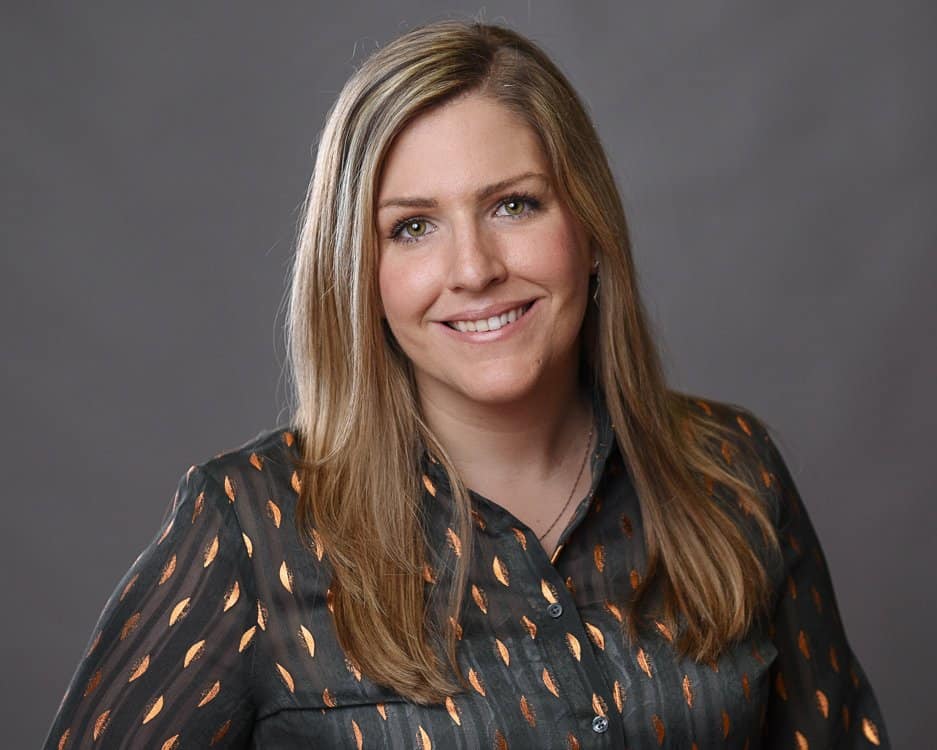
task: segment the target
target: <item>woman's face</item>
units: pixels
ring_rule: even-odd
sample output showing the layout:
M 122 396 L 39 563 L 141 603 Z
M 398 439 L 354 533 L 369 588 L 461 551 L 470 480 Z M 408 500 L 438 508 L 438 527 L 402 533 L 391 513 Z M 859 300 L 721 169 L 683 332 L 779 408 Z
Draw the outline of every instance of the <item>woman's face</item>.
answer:
M 399 345 L 412 362 L 421 398 L 437 405 L 506 404 L 568 384 L 578 369 L 579 337 L 587 303 L 591 257 L 587 235 L 561 200 L 552 182 L 551 168 L 534 131 L 505 107 L 478 94 L 470 94 L 416 117 L 398 136 L 391 147 L 379 183 L 376 221 L 380 244 L 379 287 L 384 315 Z

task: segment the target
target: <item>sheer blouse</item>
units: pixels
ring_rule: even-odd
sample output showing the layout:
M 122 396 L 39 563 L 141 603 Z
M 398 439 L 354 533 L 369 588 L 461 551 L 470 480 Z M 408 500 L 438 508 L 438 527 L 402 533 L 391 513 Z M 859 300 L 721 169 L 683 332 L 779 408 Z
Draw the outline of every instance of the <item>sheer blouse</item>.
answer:
M 452 750 L 459 748 L 739 748 L 890 748 L 876 696 L 845 635 L 825 558 L 811 520 L 778 449 L 757 417 L 742 408 L 699 400 L 698 407 L 721 417 L 742 441 L 754 441 L 761 457 L 762 488 L 782 544 L 783 568 L 773 572 L 773 617 L 710 664 L 677 657 L 665 626 L 629 646 L 620 633 L 627 596 L 646 571 L 641 507 L 601 399 L 596 397 L 598 442 L 591 461 L 592 482 L 550 555 L 526 525 L 492 500 L 471 492 L 475 531 L 458 650 L 459 663 L 472 688 L 434 706 L 419 706 L 363 675 L 338 644 L 330 614 L 330 557 L 318 539 L 314 550 L 303 544 L 293 522 L 300 480 L 292 461 L 299 455 L 295 429 L 282 426 L 188 469 L 180 479 L 160 528 L 121 580 L 105 606 L 45 740 L 45 750 L 81 748 L 410 748 Z M 425 452 L 419 469 L 431 562 L 462 553 L 462 542 L 452 528 L 449 487 L 441 467 Z M 427 566 L 426 588 L 448 581 L 448 568 Z

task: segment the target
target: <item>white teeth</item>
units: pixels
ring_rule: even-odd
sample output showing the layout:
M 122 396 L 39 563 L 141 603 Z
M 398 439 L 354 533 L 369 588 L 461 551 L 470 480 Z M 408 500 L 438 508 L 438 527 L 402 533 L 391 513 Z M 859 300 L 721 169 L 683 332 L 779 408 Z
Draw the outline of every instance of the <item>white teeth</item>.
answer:
M 448 325 L 462 332 L 484 332 L 497 330 L 504 326 L 514 322 L 521 317 L 530 308 L 530 304 L 517 308 L 511 310 L 498 316 L 492 316 L 486 319 L 482 319 L 475 321 L 450 321 Z

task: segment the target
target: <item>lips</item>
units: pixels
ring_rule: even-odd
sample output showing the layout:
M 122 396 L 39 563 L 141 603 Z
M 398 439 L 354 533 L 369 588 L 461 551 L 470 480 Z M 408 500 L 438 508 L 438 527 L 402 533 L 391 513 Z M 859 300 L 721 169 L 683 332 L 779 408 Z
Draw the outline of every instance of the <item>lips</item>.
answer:
M 484 332 L 498 330 L 515 322 L 519 319 L 529 310 L 533 303 L 532 301 L 518 305 L 498 314 L 492 314 L 487 317 L 483 316 L 473 319 L 464 319 L 443 321 L 448 327 L 461 332 Z

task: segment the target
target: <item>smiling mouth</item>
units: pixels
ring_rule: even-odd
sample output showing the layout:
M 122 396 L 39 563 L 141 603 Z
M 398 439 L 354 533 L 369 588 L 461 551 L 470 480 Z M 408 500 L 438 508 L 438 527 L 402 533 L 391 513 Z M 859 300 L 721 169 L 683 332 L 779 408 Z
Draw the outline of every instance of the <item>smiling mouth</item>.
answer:
M 531 302 L 509 311 L 498 316 L 492 316 L 488 318 L 476 320 L 450 321 L 444 321 L 444 324 L 455 330 L 462 332 L 484 332 L 498 330 L 515 322 L 521 318 L 530 309 L 534 302 Z

